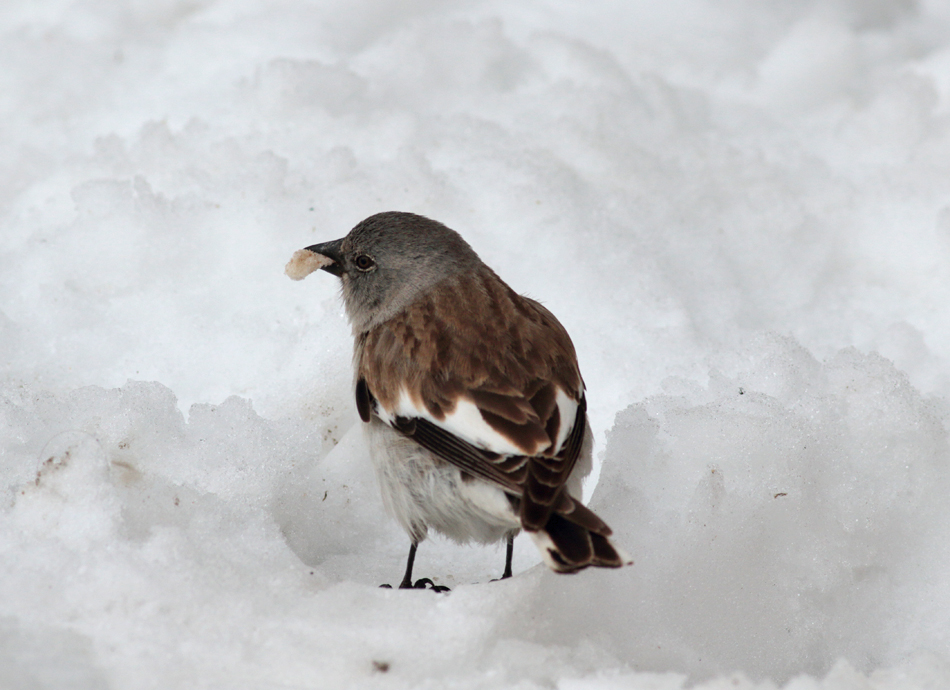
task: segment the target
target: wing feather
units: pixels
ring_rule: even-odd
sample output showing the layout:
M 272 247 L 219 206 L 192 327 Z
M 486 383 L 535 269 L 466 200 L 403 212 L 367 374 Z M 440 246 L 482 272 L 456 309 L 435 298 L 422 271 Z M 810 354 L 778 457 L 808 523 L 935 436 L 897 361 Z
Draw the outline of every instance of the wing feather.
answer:
M 570 497 L 564 489 L 564 484 L 576 463 L 586 428 L 586 402 L 582 397 L 568 442 L 557 458 L 505 455 L 491 452 L 471 444 L 438 425 L 424 418 L 395 417 L 390 424 L 395 430 L 447 462 L 520 498 L 520 516 L 525 529 L 542 529 L 554 511 L 561 514 L 569 521 L 602 535 L 609 536 L 611 530 L 591 511 Z
M 356 356 L 358 375 L 357 403 L 362 417 L 369 397 L 372 411 L 395 430 L 465 472 L 493 484 L 517 499 L 522 525 L 528 530 L 542 530 L 554 512 L 561 513 L 568 522 L 603 533 L 607 526 L 566 494 L 565 484 L 575 467 L 587 432 L 586 400 L 573 346 L 565 329 L 545 307 L 514 292 L 484 265 L 478 271 L 452 276 L 409 307 L 405 313 L 358 336 Z

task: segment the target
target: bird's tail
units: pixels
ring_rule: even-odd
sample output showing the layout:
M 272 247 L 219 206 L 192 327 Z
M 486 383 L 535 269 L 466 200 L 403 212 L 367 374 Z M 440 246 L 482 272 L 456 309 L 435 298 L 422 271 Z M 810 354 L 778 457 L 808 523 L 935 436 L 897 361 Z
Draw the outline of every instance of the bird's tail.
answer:
M 632 564 L 631 558 L 609 540 L 612 530 L 593 512 L 564 493 L 557 510 L 552 512 L 543 528 L 539 530 L 526 529 L 533 539 L 547 565 L 557 573 L 573 573 L 590 566 L 615 568 Z

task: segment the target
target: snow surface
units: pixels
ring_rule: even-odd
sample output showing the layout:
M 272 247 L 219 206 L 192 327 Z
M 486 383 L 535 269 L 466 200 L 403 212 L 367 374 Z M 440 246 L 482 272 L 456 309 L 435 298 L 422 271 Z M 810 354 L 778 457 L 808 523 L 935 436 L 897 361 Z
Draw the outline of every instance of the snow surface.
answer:
M 15 688 L 678 688 L 950 688 L 950 5 L 943 0 L 605 0 L 600 3 L 480 0 L 5 0 L 0 7 L 0 476 L 0 689 Z M 513 288 L 545 301 L 574 337 L 587 385 L 600 462 L 590 500 L 637 562 L 630 568 L 560 577 L 544 569 L 529 539 L 517 539 L 514 579 L 498 582 L 504 550 L 430 540 L 421 547 L 415 571 L 454 588 L 450 595 L 377 589 L 401 576 L 408 540 L 381 510 L 351 394 L 350 337 L 332 275 L 294 284 L 282 271 L 294 250 L 344 235 L 358 220 L 384 209 L 421 212 L 456 228 Z

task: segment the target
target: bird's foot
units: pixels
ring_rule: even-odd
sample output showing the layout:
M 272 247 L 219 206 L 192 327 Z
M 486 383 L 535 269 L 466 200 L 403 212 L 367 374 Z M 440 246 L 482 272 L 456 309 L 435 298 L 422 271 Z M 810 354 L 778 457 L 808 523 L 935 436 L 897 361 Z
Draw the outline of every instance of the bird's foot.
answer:
M 430 589 L 435 592 L 439 593 L 451 591 L 449 587 L 435 584 L 430 578 L 421 578 L 414 583 L 410 588 L 417 589 Z
M 448 587 L 435 584 L 430 578 L 421 578 L 414 583 L 408 582 L 404 582 L 399 585 L 399 589 L 428 589 L 434 592 L 440 593 L 452 591 Z M 391 584 L 384 584 L 379 586 L 382 588 L 387 588 L 392 589 Z

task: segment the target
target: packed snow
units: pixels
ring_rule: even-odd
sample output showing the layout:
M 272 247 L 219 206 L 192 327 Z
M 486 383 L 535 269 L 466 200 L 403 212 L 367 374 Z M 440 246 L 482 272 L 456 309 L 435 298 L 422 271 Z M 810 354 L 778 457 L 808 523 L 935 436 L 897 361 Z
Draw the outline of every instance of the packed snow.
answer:
M 0 9 L 0 477 L 0 688 L 558 688 L 562 690 L 770 688 L 840 690 L 950 687 L 950 26 L 950 6 L 943 0 L 646 1 L 144 0 L 6 0 Z M 421 212 L 458 230 L 511 287 L 546 303 L 573 335 L 587 389 L 598 462 L 585 496 L 636 563 L 621 570 L 554 575 L 525 536 L 515 540 L 515 577 L 500 582 L 505 548 L 458 545 L 435 537 L 421 544 L 415 572 L 452 588 L 451 594 L 379 589 L 401 577 L 409 541 L 382 509 L 352 396 L 350 336 L 334 277 L 321 271 L 298 283 L 284 275 L 286 260 L 302 247 L 339 238 L 361 219 L 386 209 Z

